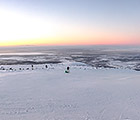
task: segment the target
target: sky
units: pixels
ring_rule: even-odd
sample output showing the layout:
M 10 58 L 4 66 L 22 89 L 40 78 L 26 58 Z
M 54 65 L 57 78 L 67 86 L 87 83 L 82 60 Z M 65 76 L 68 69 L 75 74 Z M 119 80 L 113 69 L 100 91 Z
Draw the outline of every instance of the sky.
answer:
M 0 46 L 26 45 L 140 45 L 140 0 L 0 0 Z

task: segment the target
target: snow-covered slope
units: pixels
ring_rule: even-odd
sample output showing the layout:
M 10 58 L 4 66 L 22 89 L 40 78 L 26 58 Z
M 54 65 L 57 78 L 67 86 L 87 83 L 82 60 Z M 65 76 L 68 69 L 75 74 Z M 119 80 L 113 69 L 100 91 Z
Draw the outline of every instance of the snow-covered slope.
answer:
M 129 70 L 109 69 L 94 69 L 90 67 L 77 63 L 68 63 L 66 64 L 49 65 L 47 70 L 44 67 L 44 65 L 38 65 L 34 66 L 35 70 L 26 70 L 10 71 L 0 72 L 0 120 L 140 120 L 140 85 L 140 76 L 139 72 Z M 68 64 L 70 67 L 70 74 L 64 74 L 65 69 Z M 30 66 L 22 66 L 16 65 L 12 67 L 18 69 L 20 67 L 24 68 Z M 10 67 L 12 66 L 4 66 L 6 67 Z

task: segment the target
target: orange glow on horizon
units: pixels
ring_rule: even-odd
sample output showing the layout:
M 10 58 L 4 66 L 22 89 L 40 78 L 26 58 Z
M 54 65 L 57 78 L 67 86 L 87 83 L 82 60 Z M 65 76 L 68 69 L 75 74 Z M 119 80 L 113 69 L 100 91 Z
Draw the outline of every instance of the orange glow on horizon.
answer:
M 86 34 L 82 31 L 83 34 L 79 35 L 80 34 L 72 35 L 74 34 L 68 35 L 70 34 L 66 35 L 61 34 L 61 35 L 56 34 L 55 36 L 38 38 L 29 39 L 11 40 L 0 40 L 0 46 L 15 46 L 32 45 L 39 46 L 46 45 L 50 46 L 51 45 L 57 46 L 66 45 L 136 45 L 140 44 L 139 39 L 132 36 L 126 36 L 128 37 L 121 35 L 116 35 L 112 33 L 112 37 L 109 33 L 97 33 L 94 35 L 93 35 L 90 33 Z M 135 42 L 132 41 L 135 40 Z
M 139 40 L 136 41 L 138 41 L 137 43 L 133 43 L 131 39 L 129 40 L 125 38 L 117 38 L 116 36 L 116 39 L 110 38 L 108 38 L 104 39 L 106 38 L 88 37 L 90 38 L 82 37 L 84 38 L 80 37 L 68 37 L 70 38 L 64 37 L 60 37 L 62 38 L 42 38 L 27 40 L 18 40 L 12 41 L 12 40 L 7 42 L 3 41 L 2 43 L 0 40 L 0 44 L 1 48 L 3 46 L 21 46 L 28 45 L 43 46 L 47 46 L 45 45 L 51 46 L 55 46 L 59 45 L 57 46 L 66 45 L 136 45 L 140 44 Z

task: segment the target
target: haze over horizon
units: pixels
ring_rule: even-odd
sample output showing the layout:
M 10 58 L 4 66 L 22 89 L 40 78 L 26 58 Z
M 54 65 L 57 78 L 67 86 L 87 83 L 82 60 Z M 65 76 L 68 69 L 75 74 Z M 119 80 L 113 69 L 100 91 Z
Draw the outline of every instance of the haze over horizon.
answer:
M 0 46 L 4 46 L 27 45 L 140 45 L 140 1 L 138 0 L 114 0 L 116 1 L 108 0 L 49 0 L 5 0 L 0 0 Z

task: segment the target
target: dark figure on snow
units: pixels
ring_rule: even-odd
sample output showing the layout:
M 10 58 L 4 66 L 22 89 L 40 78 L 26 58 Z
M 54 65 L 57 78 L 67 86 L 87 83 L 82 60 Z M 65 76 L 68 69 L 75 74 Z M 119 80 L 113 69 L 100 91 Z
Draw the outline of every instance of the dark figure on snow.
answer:
M 33 71 L 33 67 L 35 66 L 31 65 Z
M 47 67 L 49 66 L 45 65 L 46 68 L 49 68 Z
M 9 68 L 9 70 L 13 70 L 13 68 Z
M 69 73 L 70 71 L 70 67 L 67 67 L 66 71 L 65 72 L 65 73 Z

